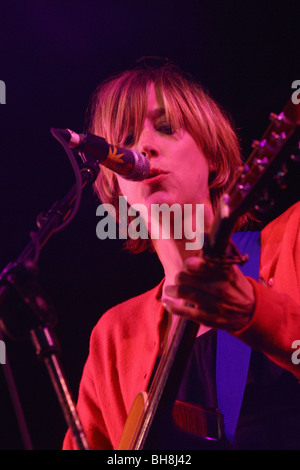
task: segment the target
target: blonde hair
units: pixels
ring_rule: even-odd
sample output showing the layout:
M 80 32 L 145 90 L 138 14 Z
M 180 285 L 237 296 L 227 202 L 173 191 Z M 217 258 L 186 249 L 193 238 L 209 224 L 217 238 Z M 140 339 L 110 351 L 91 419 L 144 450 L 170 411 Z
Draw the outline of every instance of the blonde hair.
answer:
M 209 181 L 210 194 L 214 208 L 220 197 L 234 177 L 237 167 L 242 164 L 239 141 L 229 118 L 221 108 L 193 78 L 184 74 L 178 67 L 171 63 L 165 63 L 158 67 L 147 67 L 140 65 L 133 69 L 125 71 L 104 81 L 96 90 L 92 98 L 89 110 L 89 121 L 88 131 L 105 138 L 111 145 L 126 146 L 126 137 L 131 134 L 133 142 L 137 141 L 141 132 L 146 113 L 147 101 L 147 91 L 150 85 L 154 84 L 156 88 L 163 97 L 166 115 L 168 121 L 173 129 L 181 128 L 189 132 L 208 160 L 211 170 Z M 95 190 L 101 201 L 114 205 L 118 217 L 118 206 L 120 191 L 115 173 L 103 166 L 95 184 Z M 126 245 L 129 250 L 136 253 L 143 251 L 151 246 L 151 240 L 127 240 Z

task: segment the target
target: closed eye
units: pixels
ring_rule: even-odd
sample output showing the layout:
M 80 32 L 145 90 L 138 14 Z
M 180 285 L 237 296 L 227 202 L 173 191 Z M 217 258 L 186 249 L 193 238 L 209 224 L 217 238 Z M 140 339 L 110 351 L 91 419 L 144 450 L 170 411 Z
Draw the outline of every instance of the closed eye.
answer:
M 128 147 L 132 146 L 134 143 L 134 136 L 133 134 L 129 134 L 129 136 L 128 134 L 123 142 L 123 146 Z
M 171 135 L 175 132 L 174 131 L 171 125 L 167 123 L 162 123 L 157 126 L 157 131 L 164 134 Z

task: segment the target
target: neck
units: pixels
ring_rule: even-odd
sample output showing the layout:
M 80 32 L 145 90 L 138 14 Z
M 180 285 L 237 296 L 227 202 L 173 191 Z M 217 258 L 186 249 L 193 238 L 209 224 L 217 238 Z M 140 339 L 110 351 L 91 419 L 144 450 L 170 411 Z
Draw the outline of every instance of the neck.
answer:
M 171 240 L 155 240 L 154 244 L 155 250 L 159 258 L 164 270 L 165 276 L 165 281 L 166 285 L 174 284 L 176 275 L 179 271 L 183 269 L 183 263 L 186 258 L 199 255 L 199 250 L 193 251 L 191 250 L 187 251 L 185 247 L 185 241 L 179 240 L 169 239 Z
M 195 238 L 191 240 L 190 237 L 183 236 L 182 238 L 178 239 L 171 236 L 170 238 L 166 239 L 161 238 L 152 240 L 156 252 L 164 269 L 165 277 L 165 285 L 174 285 L 176 274 L 183 269 L 183 263 L 186 258 L 200 255 L 204 239 L 204 233 L 207 232 L 213 219 L 213 213 L 211 204 L 204 204 L 204 215 L 203 219 L 204 223 L 203 222 L 199 228 L 195 223 L 196 233 Z

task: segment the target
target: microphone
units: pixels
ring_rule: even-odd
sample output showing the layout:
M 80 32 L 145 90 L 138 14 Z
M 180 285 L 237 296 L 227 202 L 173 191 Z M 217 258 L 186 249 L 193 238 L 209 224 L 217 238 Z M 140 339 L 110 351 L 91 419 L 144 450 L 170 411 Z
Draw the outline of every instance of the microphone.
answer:
M 124 178 L 129 180 L 140 181 L 145 179 L 149 176 L 150 170 L 150 164 L 146 157 L 136 151 L 118 147 L 107 143 L 105 139 L 89 133 L 85 134 L 78 134 L 71 130 L 67 129 L 55 129 L 64 139 L 68 144 L 70 148 L 78 151 L 84 163 L 94 163 L 105 166 L 118 174 Z

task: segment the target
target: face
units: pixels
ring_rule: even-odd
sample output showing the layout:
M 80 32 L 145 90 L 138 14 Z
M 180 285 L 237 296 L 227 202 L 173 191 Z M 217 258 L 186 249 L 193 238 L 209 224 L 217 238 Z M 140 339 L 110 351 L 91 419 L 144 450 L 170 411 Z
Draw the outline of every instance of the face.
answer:
M 163 100 L 156 92 L 153 84 L 148 90 L 147 114 L 138 141 L 131 146 L 149 159 L 151 171 L 150 178 L 140 182 L 129 181 L 117 176 L 121 191 L 130 205 L 138 203 L 145 205 L 149 212 L 151 204 L 160 204 L 165 203 L 170 206 L 175 203 L 180 204 L 183 208 L 183 204 L 203 204 L 211 206 L 208 186 L 209 166 L 207 159 L 198 147 L 189 133 L 182 129 L 173 131 L 166 119 Z

